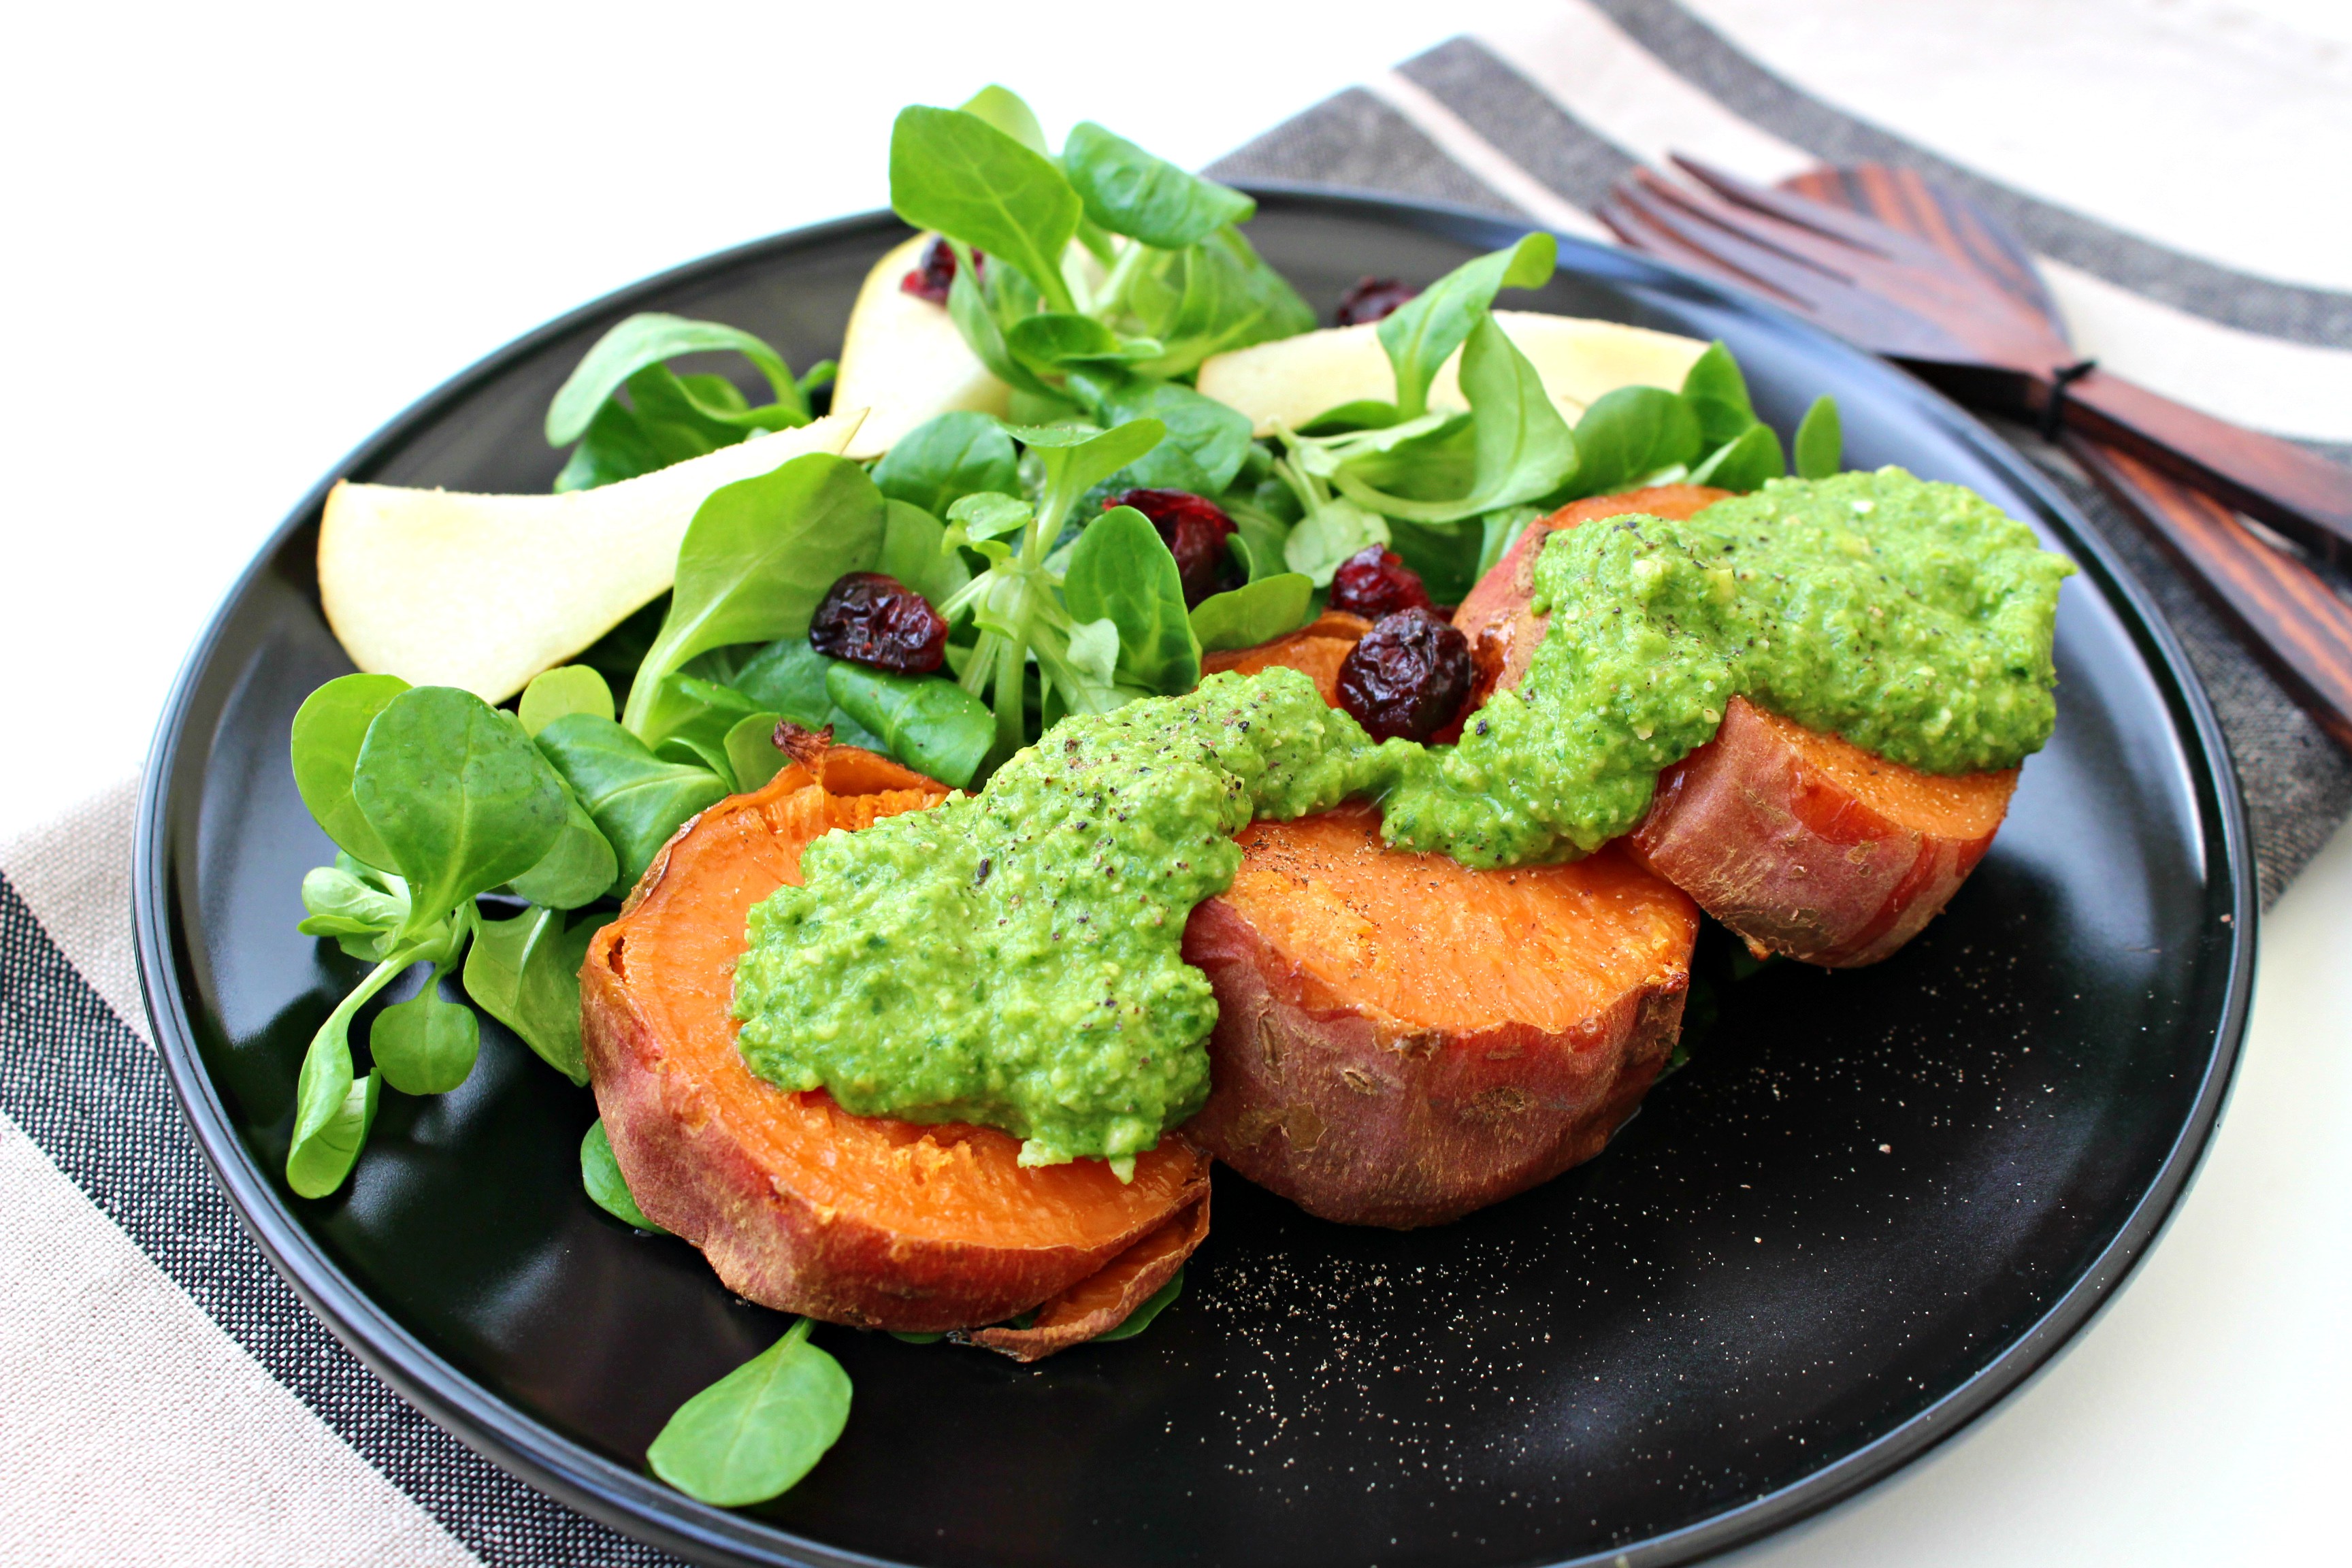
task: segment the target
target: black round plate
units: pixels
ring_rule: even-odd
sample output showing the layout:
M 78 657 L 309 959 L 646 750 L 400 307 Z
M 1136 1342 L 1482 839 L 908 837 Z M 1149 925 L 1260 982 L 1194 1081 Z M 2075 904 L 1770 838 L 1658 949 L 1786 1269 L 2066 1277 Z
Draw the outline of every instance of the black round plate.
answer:
M 293 1198 L 279 1177 L 304 1043 L 357 972 L 329 945 L 297 935 L 302 871 L 331 857 L 289 777 L 288 722 L 312 687 L 352 668 L 320 618 L 313 567 L 320 494 L 289 520 L 218 613 L 169 704 L 144 789 L 136 877 L 139 954 L 153 1025 L 180 1097 L 223 1184 L 276 1264 L 353 1349 L 436 1419 L 539 1486 L 631 1533 L 709 1563 L 1475 1564 L 1685 1561 L 1782 1524 L 1894 1470 L 2012 1389 L 2086 1321 L 2148 1244 L 2185 1185 L 2219 1112 L 2243 1031 L 2255 913 L 2240 804 L 2213 719 L 2175 643 L 2090 531 L 2011 450 L 1916 381 L 1780 315 L 1629 254 L 1563 240 L 1560 276 L 1516 305 L 1726 339 L 1748 371 L 1761 415 L 1786 432 L 1817 394 L 1838 395 L 1853 466 L 1894 464 L 1980 490 L 2082 563 L 2059 615 L 2060 717 L 2054 743 L 2028 763 L 2007 827 L 1953 908 L 1895 961 L 1852 973 L 1776 966 L 1725 990 L 1717 1027 L 1604 1155 L 1549 1185 L 1448 1227 L 1404 1235 L 1327 1226 L 1220 1172 L 1215 1225 L 1180 1302 L 1142 1336 L 1024 1367 L 982 1352 L 824 1330 L 857 1390 L 844 1439 L 795 1491 L 752 1513 L 702 1508 L 646 1476 L 643 1451 L 674 1406 L 774 1338 L 784 1320 L 730 1298 L 685 1244 L 633 1235 L 584 1200 L 575 1152 L 594 1106 L 487 1021 L 481 1066 L 462 1090 L 434 1100 L 390 1095 L 351 1188 L 326 1202 Z M 560 462 L 539 434 L 548 398 L 594 337 L 625 312 L 657 308 L 743 325 L 805 364 L 834 352 L 859 279 L 904 228 L 880 215 L 763 241 L 635 287 L 515 343 L 427 399 L 353 455 L 337 476 L 486 491 L 545 490 Z M 1265 190 L 1251 237 L 1317 303 L 1368 273 L 1425 281 L 1522 232 L 1489 216 L 1297 190 Z

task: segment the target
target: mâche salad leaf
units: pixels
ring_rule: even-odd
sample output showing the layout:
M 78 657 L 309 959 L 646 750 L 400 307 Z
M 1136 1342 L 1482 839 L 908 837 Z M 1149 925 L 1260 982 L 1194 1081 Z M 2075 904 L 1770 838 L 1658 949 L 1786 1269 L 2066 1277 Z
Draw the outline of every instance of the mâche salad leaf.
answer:
M 1468 493 L 1448 500 L 1412 500 L 1385 495 L 1354 477 L 1344 463 L 1332 475 L 1338 489 L 1349 500 L 1389 517 L 1426 523 L 1458 522 L 1488 511 L 1533 500 L 1558 488 L 1578 467 L 1579 445 L 1533 366 L 1487 312 L 1472 321 L 1465 343 L 1459 381 L 1471 407 L 1473 468 Z
M 1547 232 L 1529 233 L 1511 247 L 1465 264 L 1425 289 L 1381 321 L 1377 332 L 1395 371 L 1397 417 L 1407 421 L 1426 412 L 1428 390 L 1444 362 L 1467 341 L 1475 323 L 1491 321 L 1490 310 L 1496 293 L 1504 287 L 1535 289 L 1549 281 L 1557 268 L 1557 241 Z
M 1294 572 L 1258 578 L 1241 587 L 1208 597 L 1190 612 L 1190 621 L 1201 650 L 1210 652 L 1247 648 L 1288 634 L 1307 622 L 1315 586 L 1309 577 Z
M 808 393 L 830 379 L 834 366 L 827 361 L 797 380 L 782 356 L 762 340 L 733 327 L 656 312 L 634 315 L 614 325 L 586 354 L 551 404 L 544 430 L 550 446 L 578 444 L 553 488 L 561 493 L 630 479 L 745 439 L 754 433 L 804 426 L 811 419 Z M 732 383 L 716 374 L 674 374 L 665 362 L 686 355 L 711 352 L 740 353 L 757 368 L 774 397 L 771 403 L 753 406 Z
M 995 720 L 986 704 L 952 681 L 893 673 L 837 660 L 827 672 L 826 686 L 835 706 L 880 742 L 886 752 L 950 787 L 965 788 L 972 783 L 996 736 Z
M 805 399 L 783 359 L 765 342 L 751 334 L 720 323 L 698 321 L 664 313 L 644 313 L 628 317 L 607 331 L 582 360 L 551 403 L 544 426 L 549 445 L 561 447 L 582 437 L 598 409 L 640 371 L 688 353 L 716 351 L 739 352 L 757 367 L 775 395 L 775 403 L 754 416 L 733 416 L 745 428 L 777 429 L 806 423 L 809 416 Z M 712 410 L 711 417 L 729 417 L 726 412 Z
M 1008 492 L 1018 484 L 1018 452 L 1001 422 L 988 414 L 959 409 L 936 416 L 900 437 L 874 468 L 871 478 L 885 497 L 919 508 L 935 518 L 944 518 L 956 500 L 981 491 Z
M 574 1083 L 583 1085 L 589 1080 L 583 1051 L 578 974 L 590 940 L 604 921 L 592 916 L 570 923 L 562 910 L 534 907 L 508 920 L 480 919 L 462 972 L 466 991 L 474 1003 L 510 1029 L 546 1062 Z
M 665 761 L 621 724 L 592 713 L 574 713 L 557 720 L 541 731 L 535 743 L 583 805 L 618 858 L 620 886 L 633 886 L 667 839 L 685 820 L 731 793 L 730 783 L 702 765 Z
M 626 1184 L 601 1120 L 592 1124 L 581 1143 L 580 1159 L 583 1189 L 590 1200 L 610 1215 L 636 1229 L 661 1236 L 668 1233 L 645 1215 Z
M 328 681 L 307 698 L 293 719 L 290 741 L 292 764 L 297 788 L 312 816 L 339 847 L 366 865 L 388 868 L 393 857 L 352 795 L 353 774 L 368 728 L 394 698 L 409 689 L 409 683 L 388 674 L 353 674 Z
M 383 678 L 355 676 L 330 683 L 305 704 L 310 721 L 299 724 L 292 753 L 299 786 L 323 826 L 331 820 L 373 860 L 347 844 L 338 864 L 305 878 L 307 928 L 376 962 L 318 1028 L 305 1055 L 286 1171 L 289 1185 L 300 1195 L 319 1198 L 335 1190 L 350 1172 L 373 1119 L 381 1080 L 409 1092 L 444 1092 L 470 1072 L 479 1038 L 471 1012 L 437 995 L 438 981 L 457 964 L 474 926 L 474 897 L 533 870 L 563 834 L 568 814 L 564 783 L 541 758 L 518 720 L 455 688 L 388 688 Z M 348 1034 L 362 1007 L 415 963 L 435 966 L 420 995 L 380 1012 L 369 1035 L 378 1070 L 356 1077 Z
M 1109 619 L 1119 637 L 1114 679 L 1158 694 L 1181 694 L 1199 683 L 1202 649 L 1187 611 L 1176 561 L 1149 520 L 1132 507 L 1120 506 L 1090 521 L 1071 552 L 1063 588 L 1071 616 L 1083 623 Z
M 665 713 L 657 705 L 663 679 L 700 653 L 728 646 L 803 636 L 823 595 L 845 573 L 870 568 L 881 548 L 885 528 L 883 496 L 861 466 L 847 459 L 815 452 L 790 460 L 771 473 L 722 487 L 701 502 L 681 544 L 670 609 L 632 686 L 623 725 L 650 744 L 665 738 Z
M 446 967 L 436 965 L 419 995 L 386 1007 L 377 1015 L 370 1032 L 370 1045 L 377 1070 L 390 1087 L 412 1095 L 441 1094 L 460 1086 L 472 1072 L 479 1049 L 479 1023 L 472 1008 L 443 998 L 438 990 Z
M 1658 388 L 1629 385 L 1603 395 L 1588 408 L 1574 431 L 1580 465 L 1577 476 L 1579 487 L 1597 495 L 1633 487 L 1644 477 L 1687 466 L 1697 459 L 1703 444 L 1702 424 L 1689 399 Z
M 852 1397 L 850 1380 L 833 1357 L 808 1341 L 813 1321 L 802 1317 L 772 1347 L 680 1405 L 647 1449 L 647 1463 L 663 1480 L 703 1502 L 736 1508 L 777 1497 L 798 1482 L 836 1441 L 846 1424 Z
M 1193 174 L 1150 153 L 1089 121 L 1072 129 L 1062 155 L 1062 168 L 1083 202 L 1087 216 L 1102 228 L 1166 250 L 1179 250 L 1201 243 L 1220 228 L 1247 221 L 1255 212 L 1255 201 L 1240 192 Z
M 1188 374 L 1214 354 L 1310 331 L 1317 325 L 1315 315 L 1292 288 L 1258 256 L 1237 229 L 1227 226 L 1182 249 L 1167 252 L 1139 247 L 1136 258 L 1118 276 L 1118 290 L 1107 306 L 1122 329 L 1161 343 L 1160 355 L 1132 364 L 1134 373 L 1158 378 Z
M 1826 479 L 1842 470 L 1842 424 L 1835 399 L 1825 395 L 1814 400 L 1799 426 L 1792 443 L 1793 465 L 1798 477 L 1809 479 Z
M 472 898 L 530 870 L 553 846 L 566 821 L 563 789 L 519 726 L 472 695 L 452 688 L 425 687 L 400 693 L 371 722 L 356 759 L 351 795 L 408 886 L 412 907 L 400 936 L 415 937 Z
M 1077 193 L 1051 160 L 975 113 L 912 105 L 901 111 L 893 128 L 889 163 L 891 205 L 906 221 L 987 253 L 991 259 L 1017 268 L 1053 310 L 1071 313 L 1076 307 L 1061 268 L 1064 250 L 1075 235 L 1084 207 Z
M 543 672 L 528 683 L 518 702 L 517 716 L 528 735 L 534 737 L 555 719 L 572 712 L 593 712 L 609 720 L 615 717 L 615 706 L 608 682 L 601 672 L 584 663 L 562 666 Z

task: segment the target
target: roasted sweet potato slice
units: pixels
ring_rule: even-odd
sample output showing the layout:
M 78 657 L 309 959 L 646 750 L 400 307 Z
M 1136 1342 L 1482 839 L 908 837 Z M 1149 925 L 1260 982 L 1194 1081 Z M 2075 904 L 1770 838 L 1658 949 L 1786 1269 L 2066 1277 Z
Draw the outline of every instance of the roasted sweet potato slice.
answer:
M 1651 1085 L 1678 1031 L 1697 918 L 1692 900 L 1613 848 L 1572 865 L 1474 871 L 1443 857 L 1388 851 L 1371 807 L 1352 806 L 1289 823 L 1255 822 L 1239 836 L 1245 861 L 1230 890 L 1194 910 L 1182 953 L 1212 979 L 1221 1013 L 1211 1044 L 1213 1091 L 1186 1134 L 1255 1182 L 1329 1220 L 1403 1227 L 1442 1223 L 1543 1182 L 1596 1153 Z
M 645 875 L 621 916 L 593 939 L 583 973 L 583 1035 L 594 1090 L 617 1161 L 647 1216 L 699 1247 L 728 1287 L 758 1302 L 827 1321 L 909 1332 L 975 1329 L 1036 1309 L 1039 1326 L 994 1346 L 1030 1360 L 1111 1327 L 1118 1304 L 1149 1297 L 1206 1233 L 1209 1160 L 1175 1135 L 1137 1160 L 1132 1182 L 1122 1185 L 1101 1161 L 1023 1169 L 1018 1140 L 996 1130 L 849 1116 L 822 1092 L 787 1093 L 751 1074 L 737 1051 L 730 983 L 751 905 L 797 876 L 802 848 L 820 834 L 935 804 L 944 794 L 933 782 L 849 747 L 788 766 L 760 792 L 723 801 L 679 831 Z
M 1311 677 L 1327 704 L 1337 706 L 1339 671 L 1349 652 L 1370 627 L 1371 622 L 1351 614 L 1327 611 L 1307 627 L 1250 648 L 1206 654 L 1202 660 L 1203 675 L 1232 671 L 1247 676 L 1275 667 L 1296 668 Z
M 1549 618 L 1532 610 L 1534 565 L 1544 543 L 1552 532 L 1597 519 L 1639 513 L 1680 520 L 1732 493 L 1706 487 L 1673 484 L 1577 501 L 1528 526 L 1496 564 L 1483 575 L 1457 608 L 1452 621 L 1468 638 L 1477 673 L 1470 706 L 1475 710 L 1497 689 L 1516 689 L 1548 629 Z
M 1851 967 L 1876 962 L 1899 949 L 1941 910 L 1990 847 L 2015 787 L 2017 770 L 1942 777 L 1911 769 L 1733 698 L 1716 738 L 1663 773 L 1650 810 L 1629 840 L 1638 857 L 1742 938 L 1759 956 L 1773 952 L 1825 967 Z
M 1631 837 L 1636 855 L 1763 955 L 1771 952 L 1823 966 L 1850 967 L 1876 962 L 1895 952 L 1942 910 L 1989 847 L 2015 784 L 2016 770 L 1950 778 L 1914 770 L 1733 699 L 1716 739 L 1663 773 L 1652 807 Z M 1531 610 L 1533 564 L 1545 536 L 1559 528 L 1635 512 L 1682 519 L 1728 493 L 1702 487 L 1671 486 L 1578 501 L 1530 528 L 1465 599 L 1454 620 L 1471 640 L 1479 672 L 1473 708 L 1521 679 L 1549 621 Z

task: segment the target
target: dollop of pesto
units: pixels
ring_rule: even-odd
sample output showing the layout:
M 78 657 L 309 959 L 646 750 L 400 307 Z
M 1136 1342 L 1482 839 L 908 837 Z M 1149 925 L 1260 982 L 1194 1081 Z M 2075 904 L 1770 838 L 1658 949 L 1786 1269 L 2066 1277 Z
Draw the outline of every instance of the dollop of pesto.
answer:
M 1218 1013 L 1207 979 L 1179 956 L 1192 908 L 1229 886 L 1242 860 L 1232 836 L 1255 817 L 1287 818 L 1327 808 L 1373 788 L 1379 753 L 1353 719 L 1325 705 L 1307 676 L 1276 668 L 1253 676 L 1214 675 L 1185 697 L 1140 700 L 1104 715 L 1066 721 L 997 772 L 982 793 L 818 839 L 803 855 L 803 884 L 782 889 L 753 909 L 734 987 L 741 1052 L 755 1073 L 789 1089 L 825 1089 L 852 1113 L 993 1124 L 1024 1138 L 1022 1163 L 1039 1165 L 1094 1155 L 1129 1161 L 1199 1109 L 1210 1089 L 1205 1041 Z
M 1380 796 L 1389 841 L 1482 867 L 1559 858 L 1600 847 L 1640 820 L 1660 771 L 1712 738 L 1732 694 L 1914 767 L 1954 773 L 2013 765 L 2047 741 L 2054 718 L 2052 643 L 2058 584 L 2073 568 L 1981 497 L 1891 468 L 1816 481 L 1780 480 L 1679 522 L 1633 515 L 1554 534 L 1535 569 L 1536 604 L 1551 624 L 1521 686 L 1480 709 L 1457 748 L 1373 743 L 1296 670 L 1213 676 L 1192 693 L 1066 721 L 1001 768 L 982 794 L 817 840 L 803 857 L 804 881 L 755 906 L 734 986 L 741 1050 L 754 1072 L 789 1089 L 825 1089 L 852 1113 L 991 1124 L 1022 1136 L 1026 1164 L 1106 1156 L 1120 1170 L 1206 1100 L 1213 994 L 1179 951 L 1190 910 L 1230 885 L 1242 857 L 1230 837 L 1254 817 L 1291 818 L 1360 795 Z
M 1534 570 L 1535 606 L 1552 619 L 1518 689 L 1498 694 L 1473 718 L 1458 747 L 1397 753 L 1398 778 L 1382 801 L 1384 837 L 1400 847 L 1443 852 L 1470 866 L 1506 865 L 1589 851 L 1633 827 L 1648 805 L 1658 773 L 1711 738 L 1732 694 L 1921 771 L 1950 774 L 2013 766 L 2048 740 L 2054 720 L 2053 639 L 2058 585 L 2073 566 L 2039 548 L 2031 531 L 1973 492 L 1888 468 L 1811 481 L 1780 479 L 1678 521 L 1629 515 L 1553 534 Z

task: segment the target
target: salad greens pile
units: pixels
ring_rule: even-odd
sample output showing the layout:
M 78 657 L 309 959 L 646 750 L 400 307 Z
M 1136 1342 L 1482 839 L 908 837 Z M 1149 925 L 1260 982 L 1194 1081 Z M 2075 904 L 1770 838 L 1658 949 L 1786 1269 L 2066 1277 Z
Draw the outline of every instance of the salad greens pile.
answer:
M 1633 386 L 1602 396 L 1571 426 L 1491 310 L 1498 290 L 1548 282 L 1556 246 L 1540 233 L 1454 269 L 1380 323 L 1395 399 L 1349 404 L 1260 442 L 1246 417 L 1191 384 L 1210 355 L 1312 330 L 1315 315 L 1240 233 L 1255 204 L 1087 122 L 1055 154 L 1025 103 L 992 86 L 959 109 L 908 108 L 891 138 L 891 201 L 906 221 L 940 235 L 956 260 L 946 308 L 977 357 L 1012 389 L 1012 417 L 947 412 L 907 434 L 876 464 L 812 453 L 710 494 L 683 535 L 673 589 L 569 665 L 539 675 L 509 712 L 465 691 L 356 673 L 320 686 L 293 721 L 290 758 L 300 795 L 338 853 L 304 878 L 302 933 L 331 940 L 365 969 L 317 1029 L 301 1068 L 285 1173 L 297 1194 L 323 1198 L 351 1175 L 383 1093 L 443 1094 L 466 1081 L 480 1049 L 478 1007 L 575 1084 L 585 1084 L 577 976 L 590 940 L 682 823 L 729 795 L 761 786 L 784 764 L 779 726 L 824 731 L 968 789 L 1063 718 L 1195 687 L 1206 653 L 1262 644 L 1311 620 L 1339 563 L 1370 543 L 1394 548 L 1440 603 L 1456 602 L 1536 517 L 1576 498 L 1679 480 L 1749 490 L 1785 469 L 1780 437 L 1756 417 L 1737 363 L 1716 343 L 1675 392 Z M 548 409 L 547 440 L 571 448 L 557 490 L 610 484 L 809 419 L 831 363 L 797 376 L 772 346 L 735 327 L 652 313 L 624 320 L 591 349 Z M 681 1407 L 648 1455 L 656 1473 L 698 1498 L 730 1505 L 772 1497 L 803 1476 L 843 1429 L 849 1381 L 799 1321 L 770 1350 Z M 837 579 L 879 571 L 920 594 L 950 626 L 944 670 L 915 676 L 827 658 L 810 645 L 811 619 Z M 1129 489 L 1178 489 L 1214 501 L 1233 521 L 1231 587 L 1188 606 L 1176 559 L 1150 518 L 1115 499 Z M 581 1145 L 583 1187 L 602 1209 L 644 1232 L 656 1229 L 630 1196 L 600 1121 Z M 1837 410 L 1822 398 L 1795 434 L 1796 469 L 1810 478 L 1839 467 Z M 670 361 L 719 350 L 753 365 L 771 400 L 757 405 L 724 375 L 674 372 Z M 413 994 L 375 1010 L 364 1032 L 371 1070 L 358 1072 L 352 1037 L 367 1005 L 422 965 Z M 1430 387 L 1457 349 L 1465 411 L 1431 409 Z M 1181 1289 L 1181 1275 L 1108 1337 L 1138 1332 Z M 474 1009 L 443 994 L 455 974 Z
M 1035 117 L 1013 93 L 992 86 L 958 110 L 910 106 L 896 121 L 890 152 L 891 205 L 908 224 L 940 234 L 957 258 L 947 309 L 977 357 L 1013 391 L 1013 419 L 1033 426 L 1082 418 L 1105 427 L 1150 416 L 1165 426 L 1165 440 L 1134 458 L 1121 488 L 1157 487 L 1215 496 L 1233 484 L 1251 445 L 1248 419 L 1183 382 L 1210 355 L 1312 330 L 1316 316 L 1286 281 L 1259 258 L 1236 227 L 1255 212 L 1252 198 L 1176 167 L 1093 123 L 1079 124 L 1058 156 L 1050 153 Z

